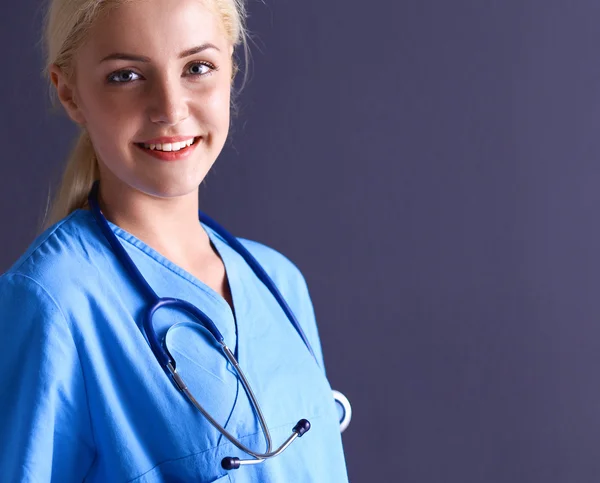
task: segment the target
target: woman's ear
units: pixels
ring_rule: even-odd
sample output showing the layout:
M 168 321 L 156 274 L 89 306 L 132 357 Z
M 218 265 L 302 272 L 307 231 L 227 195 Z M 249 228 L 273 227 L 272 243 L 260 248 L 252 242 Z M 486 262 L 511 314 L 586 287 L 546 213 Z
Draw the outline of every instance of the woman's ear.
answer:
M 63 72 L 56 64 L 52 64 L 49 69 L 50 80 L 56 89 L 58 97 L 66 112 L 73 121 L 80 125 L 85 125 L 85 119 L 76 98 L 74 86 L 69 82 Z

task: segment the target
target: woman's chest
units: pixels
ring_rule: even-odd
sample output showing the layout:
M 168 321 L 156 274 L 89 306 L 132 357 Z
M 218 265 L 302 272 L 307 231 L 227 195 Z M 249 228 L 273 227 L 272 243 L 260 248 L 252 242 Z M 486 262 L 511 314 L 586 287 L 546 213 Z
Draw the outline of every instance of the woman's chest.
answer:
M 287 434 L 299 419 L 331 417 L 335 413 L 328 383 L 306 346 L 270 294 L 249 281 L 247 287 L 235 295 L 236 316 L 202 294 L 185 294 L 187 300 L 202 309 L 224 335 L 226 343 L 236 354 L 251 390 L 245 390 L 239 375 L 208 331 L 185 311 L 168 309 L 156 313 L 153 326 L 173 360 L 191 395 L 206 413 L 236 438 L 260 452 L 266 449 L 256 410 L 248 394 L 252 392 L 269 428 L 282 438 L 282 427 Z M 97 329 L 87 353 L 88 392 L 91 416 L 99 452 L 97 473 L 100 480 L 120 481 L 111 471 L 119 471 L 129 479 L 156 472 L 158 467 L 174 468 L 170 474 L 193 472 L 197 481 L 211 481 L 223 473 L 219 461 L 236 449 L 173 383 L 161 366 L 146 341 L 137 319 L 144 317 L 148 307 L 140 304 L 127 316 L 123 310 L 123 321 L 104 320 L 99 315 L 97 323 L 110 326 L 109 331 Z

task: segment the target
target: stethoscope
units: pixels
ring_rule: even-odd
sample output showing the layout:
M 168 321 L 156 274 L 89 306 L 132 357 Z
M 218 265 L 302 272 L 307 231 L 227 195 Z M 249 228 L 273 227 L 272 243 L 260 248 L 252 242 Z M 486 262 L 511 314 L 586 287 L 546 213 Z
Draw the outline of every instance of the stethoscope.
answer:
M 95 181 L 88 197 L 88 201 L 92 214 L 118 259 L 149 300 L 149 306 L 144 313 L 142 326 L 150 347 L 161 366 L 170 377 L 176 386 L 216 429 L 234 445 L 242 451 L 253 457 L 253 459 L 242 459 L 235 457 L 224 457 L 220 465 L 226 470 L 238 469 L 241 465 L 257 464 L 281 454 L 295 439 L 303 436 L 310 428 L 310 422 L 306 419 L 301 419 L 294 427 L 290 436 L 276 450 L 272 451 L 272 440 L 263 414 L 249 383 L 232 352 L 225 344 L 224 338 L 210 318 L 195 306 L 181 299 L 166 297 L 159 297 L 149 285 L 111 229 L 98 204 L 99 181 Z M 216 421 L 193 396 L 176 369 L 176 362 L 168 350 L 166 343 L 166 333 L 160 342 L 153 326 L 153 317 L 158 310 L 165 307 L 176 308 L 187 313 L 211 334 L 236 372 L 257 416 L 267 444 L 266 453 L 255 452 L 243 444 Z M 315 354 L 305 334 L 293 313 L 272 280 L 258 262 L 236 238 L 208 216 L 199 211 L 199 220 L 214 231 L 231 247 L 240 254 L 275 298 L 298 333 L 316 362 Z M 339 429 L 344 432 L 350 421 L 352 412 L 350 404 L 346 397 L 337 391 L 333 391 L 334 398 L 342 412 Z

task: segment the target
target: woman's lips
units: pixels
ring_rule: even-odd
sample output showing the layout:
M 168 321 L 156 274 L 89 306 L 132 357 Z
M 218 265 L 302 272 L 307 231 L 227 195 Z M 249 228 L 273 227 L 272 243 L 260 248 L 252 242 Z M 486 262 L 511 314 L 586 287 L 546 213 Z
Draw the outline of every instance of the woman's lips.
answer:
M 176 161 L 185 159 L 189 157 L 194 151 L 197 146 L 203 141 L 203 137 L 198 137 L 194 139 L 193 144 L 177 151 L 164 151 L 153 149 L 146 148 L 143 144 L 135 143 L 136 146 L 145 153 L 158 159 L 164 161 Z
M 186 135 L 179 135 L 177 136 L 168 136 L 156 138 L 149 140 L 145 140 L 139 143 L 142 144 L 158 144 L 171 143 L 187 141 L 187 140 L 200 138 L 202 136 Z

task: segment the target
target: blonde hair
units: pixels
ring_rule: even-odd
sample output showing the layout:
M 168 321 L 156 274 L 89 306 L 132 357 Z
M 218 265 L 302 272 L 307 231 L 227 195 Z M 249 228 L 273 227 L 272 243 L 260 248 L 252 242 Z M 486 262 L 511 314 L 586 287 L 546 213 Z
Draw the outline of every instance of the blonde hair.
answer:
M 87 34 L 92 24 L 100 15 L 105 14 L 112 8 L 131 0 L 51 0 L 45 19 L 45 31 L 44 42 L 46 50 L 46 63 L 45 74 L 49 79 L 49 67 L 55 63 L 68 79 L 72 79 L 74 74 L 73 63 L 75 53 L 85 40 Z M 87 195 L 93 183 L 99 176 L 98 161 L 90 137 L 83 128 L 67 161 L 60 186 L 53 201 L 45 227 L 52 225 L 76 210 L 87 206 Z M 209 0 L 222 19 L 225 32 L 234 47 L 242 45 L 246 66 L 248 62 L 248 52 L 247 33 L 245 25 L 246 13 L 244 0 Z M 233 61 L 233 74 L 237 73 L 237 62 Z M 245 68 L 244 83 L 249 69 Z M 52 99 L 55 101 L 55 92 Z

